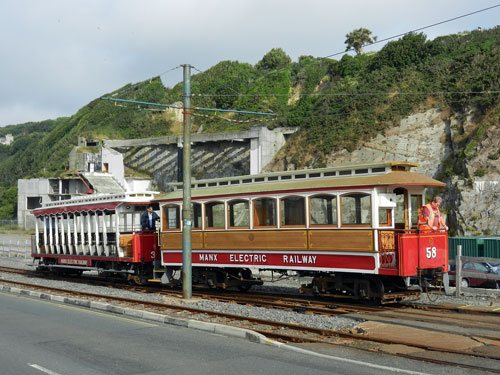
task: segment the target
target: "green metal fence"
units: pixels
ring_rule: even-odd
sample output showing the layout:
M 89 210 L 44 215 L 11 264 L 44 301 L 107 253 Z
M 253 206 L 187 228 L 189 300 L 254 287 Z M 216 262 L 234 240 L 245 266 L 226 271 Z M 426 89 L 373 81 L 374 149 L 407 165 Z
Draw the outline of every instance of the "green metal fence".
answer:
M 462 245 L 462 256 L 477 257 L 500 258 L 500 237 L 448 237 L 449 257 L 451 259 L 455 259 L 458 245 Z
M 485 238 L 484 241 L 484 257 L 495 258 L 500 258 L 500 237 L 495 237 L 493 238 Z

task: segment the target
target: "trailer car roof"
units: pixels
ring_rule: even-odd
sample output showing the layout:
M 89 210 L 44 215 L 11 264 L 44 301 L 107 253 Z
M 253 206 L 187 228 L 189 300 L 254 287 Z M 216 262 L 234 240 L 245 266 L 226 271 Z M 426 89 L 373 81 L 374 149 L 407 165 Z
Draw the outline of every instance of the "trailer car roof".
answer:
M 196 188 L 191 190 L 191 198 L 215 196 L 228 195 L 254 194 L 295 190 L 304 190 L 337 188 L 352 188 L 380 186 L 402 186 L 442 187 L 446 185 L 439 181 L 420 174 L 404 171 L 391 171 L 387 173 L 362 176 L 310 178 L 306 179 L 292 179 L 287 181 L 259 182 L 252 180 L 248 183 L 244 183 L 232 186 L 231 185 L 201 188 Z M 154 201 L 158 202 L 182 198 L 183 194 L 182 188 L 157 197 Z

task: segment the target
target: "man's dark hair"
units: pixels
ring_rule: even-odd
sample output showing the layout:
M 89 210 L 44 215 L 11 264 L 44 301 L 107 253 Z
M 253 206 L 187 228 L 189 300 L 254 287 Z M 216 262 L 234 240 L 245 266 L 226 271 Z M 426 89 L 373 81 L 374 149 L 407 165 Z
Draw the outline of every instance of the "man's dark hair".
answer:
M 439 196 L 434 196 L 432 200 L 432 202 L 439 203 L 437 202 L 442 202 L 442 198 Z

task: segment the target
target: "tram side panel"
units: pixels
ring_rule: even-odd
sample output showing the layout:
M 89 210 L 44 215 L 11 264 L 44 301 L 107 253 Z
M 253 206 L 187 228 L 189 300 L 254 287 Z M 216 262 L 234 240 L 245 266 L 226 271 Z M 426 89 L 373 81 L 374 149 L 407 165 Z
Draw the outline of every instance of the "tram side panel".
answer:
M 154 261 L 160 259 L 158 244 L 158 236 L 156 232 L 139 232 L 133 234 L 132 239 L 133 257 L 132 262 L 137 263 L 149 263 Z
M 369 230 L 302 230 L 270 230 L 216 231 L 192 231 L 192 260 L 193 266 L 213 267 L 255 267 L 263 269 L 315 271 L 336 271 L 370 273 L 375 273 L 375 259 L 377 255 L 374 248 L 373 231 Z M 182 234 L 178 232 L 162 232 L 162 266 L 180 266 L 182 261 Z

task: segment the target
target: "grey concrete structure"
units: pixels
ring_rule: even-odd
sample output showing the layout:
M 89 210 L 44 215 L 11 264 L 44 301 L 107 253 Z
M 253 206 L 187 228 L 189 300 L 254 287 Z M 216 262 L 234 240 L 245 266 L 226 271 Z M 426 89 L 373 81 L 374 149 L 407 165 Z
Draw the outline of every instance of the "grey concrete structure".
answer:
M 35 219 L 30 210 L 41 207 L 42 203 L 59 200 L 68 199 L 73 195 L 87 193 L 87 188 L 81 180 L 75 177 L 63 179 L 56 178 L 50 179 L 45 178 L 23 179 L 18 179 L 18 204 L 17 213 L 18 225 L 25 228 L 34 228 L 35 224 Z
M 196 179 L 217 178 L 260 173 L 265 166 L 269 163 L 280 148 L 285 144 L 287 136 L 295 132 L 297 128 L 278 128 L 271 130 L 264 126 L 254 126 L 250 130 L 237 132 L 197 134 L 191 136 L 192 148 L 192 176 Z M 103 140 L 103 149 L 112 149 L 120 152 L 123 156 L 123 164 L 128 168 L 151 175 L 159 190 L 166 191 L 168 183 L 178 181 L 182 170 L 182 137 L 178 136 L 127 140 Z
M 172 136 L 170 137 L 124 140 L 88 141 L 80 137 L 77 144 L 69 154 L 69 170 L 79 174 L 82 178 L 58 179 L 40 179 L 18 180 L 18 225 L 27 228 L 34 228 L 34 219 L 29 210 L 39 207 L 45 202 L 70 198 L 75 195 L 87 193 L 90 187 L 96 193 L 109 194 L 123 192 L 154 191 L 167 191 L 169 183 L 178 181 L 182 173 L 182 136 Z M 196 179 L 219 178 L 260 173 L 286 141 L 287 136 L 295 132 L 297 128 L 278 128 L 271 130 L 264 126 L 254 126 L 250 130 L 237 132 L 200 134 L 192 135 L 192 176 Z M 125 173 L 126 169 L 152 178 L 138 177 L 126 177 Z

